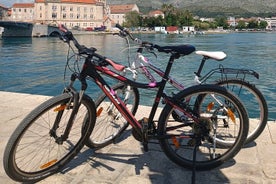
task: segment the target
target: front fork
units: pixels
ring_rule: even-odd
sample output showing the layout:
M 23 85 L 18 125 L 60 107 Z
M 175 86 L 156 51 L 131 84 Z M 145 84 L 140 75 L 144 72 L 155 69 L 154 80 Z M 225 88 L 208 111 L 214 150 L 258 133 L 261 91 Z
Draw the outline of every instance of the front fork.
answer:
M 68 136 L 73 125 L 74 121 L 79 109 L 85 91 L 87 87 L 87 84 L 85 78 L 81 77 L 78 74 L 74 73 L 71 76 L 71 80 L 69 86 L 64 89 L 63 93 L 69 93 L 71 97 L 69 101 L 64 104 L 62 104 L 53 111 L 56 111 L 57 113 L 53 126 L 49 132 L 51 137 L 55 138 L 56 143 L 59 144 L 63 144 L 63 142 L 67 140 Z M 65 110 L 69 110 L 72 109 L 72 111 L 69 119 L 66 126 L 65 130 L 63 134 L 59 136 L 57 134 L 57 130 L 60 126 L 60 122 L 62 117 Z M 82 86 L 80 91 L 79 93 L 74 89 L 73 85 L 75 81 L 78 78 L 81 82 Z

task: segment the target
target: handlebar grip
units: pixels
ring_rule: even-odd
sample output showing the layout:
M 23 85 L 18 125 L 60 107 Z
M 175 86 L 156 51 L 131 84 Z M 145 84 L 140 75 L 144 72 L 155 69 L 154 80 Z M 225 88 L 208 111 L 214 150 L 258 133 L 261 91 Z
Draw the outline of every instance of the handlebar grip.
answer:
M 64 33 L 65 33 L 69 31 L 63 24 L 59 24 L 59 27 L 58 25 L 59 30 L 63 32 Z
M 115 26 L 116 27 L 122 31 L 126 30 L 125 29 L 125 28 L 121 26 L 121 25 L 117 23 Z
M 135 40 L 135 38 L 133 36 L 129 31 L 129 30 L 121 26 L 120 24 L 116 24 L 115 27 L 116 27 L 121 30 L 121 31 L 125 33 L 133 40 Z

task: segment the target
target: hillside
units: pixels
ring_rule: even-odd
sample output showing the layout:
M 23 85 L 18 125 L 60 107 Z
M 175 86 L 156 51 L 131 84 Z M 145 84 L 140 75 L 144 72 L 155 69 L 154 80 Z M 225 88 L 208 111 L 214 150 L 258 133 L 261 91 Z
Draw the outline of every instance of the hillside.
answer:
M 157 9 L 161 7 L 163 3 L 172 4 L 176 7 L 186 9 L 192 12 L 193 14 L 201 16 L 214 16 L 221 15 L 242 16 L 263 16 L 261 15 L 270 16 L 276 16 L 276 0 L 261 0 L 263 1 L 257 0 L 219 0 L 221 1 L 213 0 L 207 0 L 209 1 L 203 0 L 153 0 L 149 1 L 141 0 L 107 0 L 108 3 L 113 4 L 119 4 L 136 3 L 139 7 L 141 11 L 145 13 L 153 9 Z

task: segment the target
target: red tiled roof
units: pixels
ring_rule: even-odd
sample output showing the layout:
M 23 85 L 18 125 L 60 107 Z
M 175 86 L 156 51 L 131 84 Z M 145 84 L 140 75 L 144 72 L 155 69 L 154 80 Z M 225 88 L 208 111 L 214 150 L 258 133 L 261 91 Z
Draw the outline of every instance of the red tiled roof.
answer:
M 14 3 L 12 7 L 15 8 L 30 8 L 34 7 L 34 3 L 15 3 L 15 5 Z
M 91 4 L 95 4 L 99 1 L 95 0 L 61 0 L 61 3 L 80 3 Z M 43 3 L 47 0 L 35 0 L 36 3 Z
M 150 11 L 149 14 L 150 15 L 163 15 L 164 13 L 160 10 L 152 10 L 154 11 Z
M 125 5 L 110 5 L 110 8 L 111 14 L 122 13 L 126 13 L 132 11 L 135 5 L 136 4 L 127 4 Z
M 62 4 L 63 2 L 74 3 L 79 3 L 92 4 L 96 4 L 97 2 L 97 0 L 61 0 Z

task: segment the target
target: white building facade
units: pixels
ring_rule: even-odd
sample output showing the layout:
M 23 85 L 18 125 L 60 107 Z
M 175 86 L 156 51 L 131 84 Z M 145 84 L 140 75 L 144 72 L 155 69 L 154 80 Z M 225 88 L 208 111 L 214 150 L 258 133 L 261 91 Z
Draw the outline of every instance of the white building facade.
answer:
M 45 24 L 51 24 L 55 25 L 60 23 L 64 24 L 67 28 L 80 27 L 78 28 L 98 27 L 103 26 L 104 14 L 105 1 L 101 0 L 35 0 L 34 13 L 36 23 Z
M 268 24 L 266 28 L 266 29 L 271 30 L 272 30 L 276 31 L 276 17 L 271 17 L 273 18 L 266 18 L 264 19 Z

